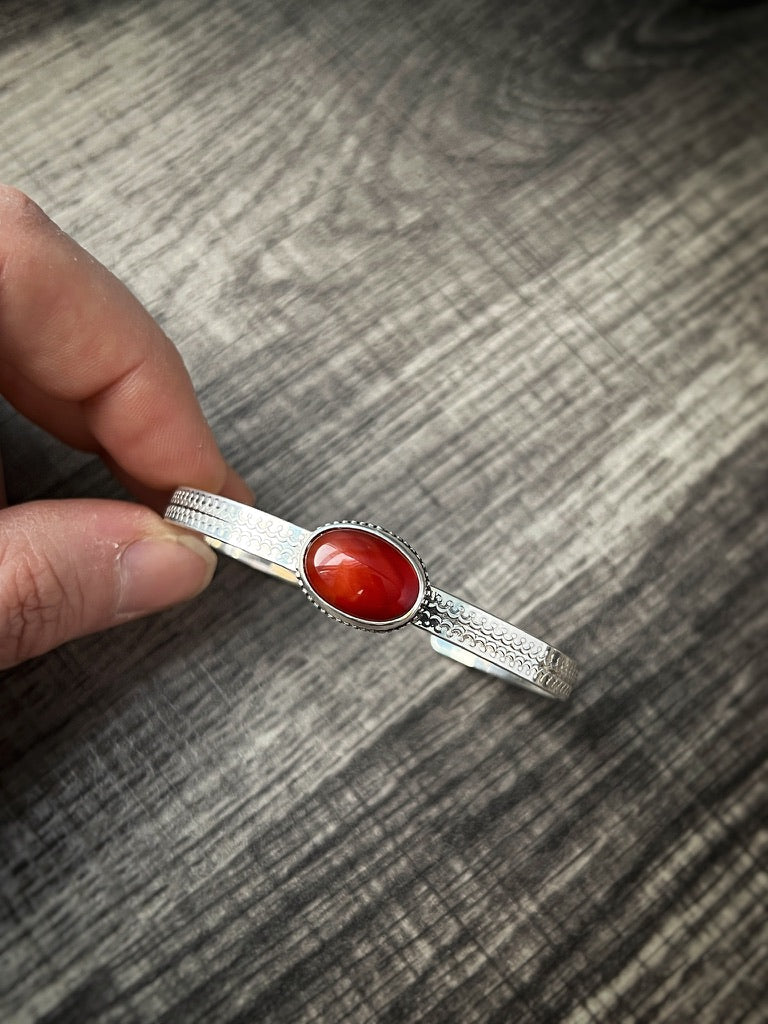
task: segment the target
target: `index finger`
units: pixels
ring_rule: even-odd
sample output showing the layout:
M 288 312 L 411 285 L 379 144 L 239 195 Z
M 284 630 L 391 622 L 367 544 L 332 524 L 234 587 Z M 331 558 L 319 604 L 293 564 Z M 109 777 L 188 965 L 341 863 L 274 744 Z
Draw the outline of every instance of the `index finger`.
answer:
M 22 413 L 65 440 L 103 451 L 120 475 L 151 491 L 168 492 L 183 482 L 250 502 L 250 492 L 226 465 L 199 406 L 188 374 L 177 350 L 127 288 L 61 230 L 31 200 L 16 190 L 0 185 L 0 370 L 3 393 Z

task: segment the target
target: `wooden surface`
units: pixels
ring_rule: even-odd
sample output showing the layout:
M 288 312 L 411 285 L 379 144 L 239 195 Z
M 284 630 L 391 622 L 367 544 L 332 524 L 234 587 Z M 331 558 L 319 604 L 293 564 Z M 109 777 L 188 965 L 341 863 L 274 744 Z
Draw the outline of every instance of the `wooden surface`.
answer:
M 425 558 L 435 582 L 561 646 L 584 666 L 577 695 L 559 706 L 436 657 L 417 630 L 369 637 L 318 616 L 298 592 L 227 560 L 206 595 L 177 611 L 69 646 L 6 674 L 0 687 L 0 1018 L 4 1022 L 651 1022 L 763 1022 L 768 1014 L 767 808 L 768 446 L 768 11 L 765 5 L 528 0 L 514 4 L 327 2 L 56 3 L 5 3 L 0 14 L 0 177 L 25 189 L 139 295 L 180 346 L 225 452 L 252 484 L 262 508 L 308 527 L 342 516 L 374 520 L 406 537 Z M 3 407 L 0 425 L 11 498 L 120 494 L 98 463 L 60 447 Z

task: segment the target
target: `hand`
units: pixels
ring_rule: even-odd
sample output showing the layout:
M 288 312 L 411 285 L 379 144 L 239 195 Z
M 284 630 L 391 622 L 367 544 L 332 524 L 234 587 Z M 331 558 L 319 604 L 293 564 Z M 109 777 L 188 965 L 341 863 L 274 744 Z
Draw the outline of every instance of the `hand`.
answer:
M 160 509 L 172 489 L 184 483 L 251 503 L 250 491 L 225 462 L 206 423 L 180 356 L 146 311 L 118 280 L 54 225 L 32 201 L 14 189 L 0 186 L 0 391 L 21 413 L 73 447 L 99 453 L 116 475 L 141 501 Z M 0 500 L 0 669 L 41 653 L 69 639 L 120 623 L 194 596 L 209 583 L 215 567 L 215 555 L 198 536 L 172 527 L 150 508 L 123 502 L 85 499 L 35 502 L 9 508 Z

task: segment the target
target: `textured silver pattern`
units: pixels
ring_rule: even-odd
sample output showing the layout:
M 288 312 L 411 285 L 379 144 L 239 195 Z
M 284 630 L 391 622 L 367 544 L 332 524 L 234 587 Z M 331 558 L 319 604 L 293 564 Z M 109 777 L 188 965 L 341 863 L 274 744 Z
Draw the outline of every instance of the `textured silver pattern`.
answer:
M 166 519 L 203 534 L 233 557 L 240 557 L 237 552 L 243 552 L 252 557 L 243 560 L 262 570 L 286 580 L 286 573 L 297 576 L 301 550 L 310 532 L 272 515 L 231 500 L 192 489 L 180 488 L 175 491 L 165 515 Z M 280 572 L 271 567 L 285 570 Z
M 347 525 L 372 531 L 394 540 L 411 554 L 423 573 L 424 598 L 411 614 L 398 627 L 409 622 L 432 635 L 432 647 L 438 652 L 471 667 L 485 671 L 549 697 L 564 699 L 569 696 L 576 676 L 576 663 L 559 651 L 507 622 L 431 585 L 423 561 L 404 540 L 373 524 L 342 520 L 322 528 Z M 359 628 L 371 628 L 370 624 L 330 610 L 309 591 L 302 570 L 302 558 L 307 545 L 316 534 L 261 511 L 213 494 L 188 488 L 179 488 L 173 494 L 165 516 L 169 520 L 203 534 L 209 543 L 232 557 L 302 588 L 311 601 L 328 616 Z
M 467 652 L 475 658 L 505 672 L 511 673 L 530 687 L 552 697 L 564 699 L 570 695 L 577 672 L 575 662 L 551 646 L 510 624 L 448 593 L 432 587 L 418 614 L 413 621 L 415 625 L 451 645 Z M 476 668 L 483 666 L 473 661 Z M 450 653 L 441 647 L 441 653 Z

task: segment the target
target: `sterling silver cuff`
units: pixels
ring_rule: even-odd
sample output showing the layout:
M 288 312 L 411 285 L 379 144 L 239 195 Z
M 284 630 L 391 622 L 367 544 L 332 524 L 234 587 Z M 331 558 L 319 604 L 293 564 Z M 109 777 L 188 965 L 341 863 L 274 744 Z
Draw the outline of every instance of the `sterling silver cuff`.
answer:
M 410 623 L 430 634 L 432 649 L 472 668 L 479 669 L 547 697 L 564 700 L 570 695 L 577 671 L 573 660 L 537 638 L 473 605 L 433 586 L 421 559 L 405 541 L 376 525 L 350 521 L 331 522 L 312 532 L 237 502 L 193 488 L 177 488 L 164 515 L 167 520 L 202 534 L 212 547 L 258 570 L 300 587 L 315 606 L 336 620 L 369 631 L 391 631 Z

